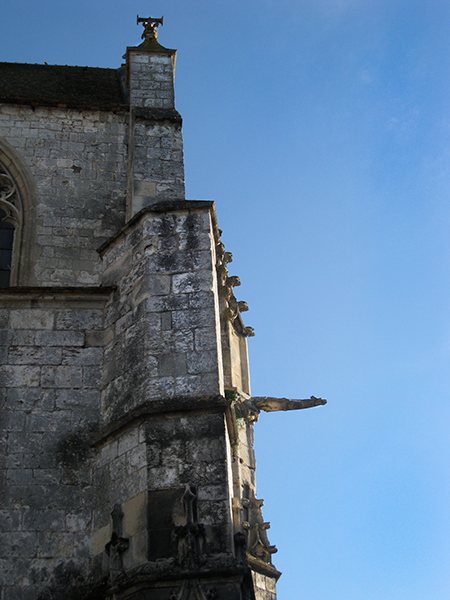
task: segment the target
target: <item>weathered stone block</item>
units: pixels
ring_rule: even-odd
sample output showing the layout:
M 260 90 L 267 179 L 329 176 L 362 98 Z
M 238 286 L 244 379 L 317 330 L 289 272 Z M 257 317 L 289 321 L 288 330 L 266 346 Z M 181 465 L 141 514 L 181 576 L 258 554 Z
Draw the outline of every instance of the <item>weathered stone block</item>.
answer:
M 25 329 L 29 330 L 38 329 L 52 329 L 54 322 L 54 315 L 52 311 L 37 309 L 25 309 L 23 310 L 12 310 L 10 316 L 10 325 L 12 329 Z
M 82 387 L 82 370 L 80 367 L 64 366 L 46 366 L 42 368 L 41 387 L 46 388 L 50 387 L 57 388 L 72 388 L 74 389 Z
M 0 379 L 5 387 L 36 387 L 40 385 L 41 368 L 36 366 L 6 366 L 0 366 Z
M 170 354 L 162 355 L 158 357 L 158 363 L 159 375 L 162 377 L 182 377 L 187 374 L 187 364 L 186 355 L 182 353 L 172 353 Z
M 61 363 L 62 357 L 62 353 L 61 349 L 57 348 L 40 347 L 40 348 L 25 346 L 27 347 L 11 347 L 9 351 L 8 358 L 10 364 L 40 364 L 57 365 Z
M 103 350 L 100 348 L 64 348 L 62 351 L 62 365 L 79 365 L 88 366 L 101 365 L 103 361 Z
M 36 344 L 40 346 L 59 346 L 63 347 L 68 346 L 82 346 L 84 343 L 84 333 L 81 331 L 72 331 L 38 331 L 36 334 Z

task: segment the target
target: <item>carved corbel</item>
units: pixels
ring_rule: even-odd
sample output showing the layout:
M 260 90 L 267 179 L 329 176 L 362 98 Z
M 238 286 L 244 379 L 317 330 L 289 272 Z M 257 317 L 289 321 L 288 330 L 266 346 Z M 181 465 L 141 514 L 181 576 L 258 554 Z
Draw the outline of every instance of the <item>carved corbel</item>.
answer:
M 226 319 L 230 321 L 234 321 L 238 315 L 238 312 L 236 308 L 231 305 L 231 302 L 230 305 L 223 311 L 223 315 Z
M 241 285 L 241 282 L 239 277 L 237 276 L 229 276 L 226 281 L 226 285 L 230 287 L 237 287 Z
M 220 263 L 217 267 L 217 275 L 219 286 L 222 287 L 226 286 L 226 282 L 228 277 L 228 271 L 225 265 L 221 264 Z
M 223 258 L 225 254 L 225 247 L 222 241 L 220 239 L 219 241 L 216 245 L 216 255 L 218 259 L 221 263 L 223 262 Z
M 241 312 L 244 312 L 249 310 L 246 302 L 242 301 L 237 301 L 231 291 L 229 290 L 227 298 L 226 297 L 228 306 L 223 310 L 223 315 L 228 321 L 234 322 L 235 320 Z M 248 337 L 252 337 L 255 335 L 252 327 L 241 327 L 240 330 L 244 335 Z
M 238 308 L 240 313 L 245 312 L 247 312 L 249 309 L 247 302 L 243 301 L 239 301 L 237 302 Z
M 231 321 L 234 321 L 237 317 L 239 313 L 238 304 L 235 298 L 231 293 L 228 299 L 228 307 L 224 310 L 223 314 L 225 318 Z

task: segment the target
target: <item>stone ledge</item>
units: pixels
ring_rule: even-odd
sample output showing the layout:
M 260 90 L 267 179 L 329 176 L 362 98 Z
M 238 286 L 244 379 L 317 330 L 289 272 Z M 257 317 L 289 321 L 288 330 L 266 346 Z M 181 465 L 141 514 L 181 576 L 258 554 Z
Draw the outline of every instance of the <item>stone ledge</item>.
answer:
M 104 287 L 100 286 L 89 286 L 85 287 L 77 286 L 12 286 L 4 288 L 0 288 L 0 296 L 15 295 L 32 295 L 41 297 L 45 296 L 62 295 L 109 295 L 117 289 L 113 286 Z
M 175 109 L 140 108 L 133 108 L 133 112 L 135 117 L 142 120 L 159 122 L 164 121 L 168 121 L 174 123 L 182 124 L 182 118 L 179 112 Z
M 177 565 L 173 559 L 159 560 L 156 562 L 148 562 L 128 571 L 121 573 L 108 591 L 109 594 L 116 593 L 122 590 L 133 587 L 142 589 L 145 584 L 152 584 L 161 581 L 174 582 L 175 585 L 182 583 L 186 578 L 190 580 L 195 579 L 204 580 L 220 578 L 225 576 L 229 580 L 230 576 L 236 578 L 236 583 L 239 583 L 243 577 L 249 573 L 249 569 L 247 565 L 238 562 L 234 556 L 228 555 L 213 557 L 207 557 L 202 565 L 195 568 L 186 569 Z
M 108 437 L 115 435 L 135 421 L 140 420 L 149 415 L 154 415 L 170 413 L 196 412 L 201 411 L 212 410 L 215 412 L 226 412 L 229 406 L 229 402 L 224 397 L 219 395 L 199 397 L 185 396 L 147 401 L 134 409 L 105 426 L 92 440 L 92 446 L 100 446 Z
M 114 286 L 102 287 L 32 287 L 13 286 L 5 288 L 0 288 L 0 306 L 11 307 L 11 303 L 24 305 L 28 305 L 32 308 L 37 308 L 45 304 L 80 302 L 83 303 L 88 302 L 105 303 L 116 289 Z
M 119 239 L 129 233 L 140 221 L 146 214 L 161 214 L 181 211 L 185 211 L 189 212 L 193 210 L 210 210 L 212 213 L 213 226 L 216 231 L 217 227 L 217 219 L 215 211 L 215 206 L 213 201 L 203 200 L 195 200 L 176 199 L 172 200 L 162 200 L 149 206 L 144 207 L 129 220 L 117 233 L 98 248 L 97 251 L 102 257 L 110 246 Z
M 124 104 L 111 104 L 71 102 L 61 102 L 53 101 L 55 102 L 48 101 L 44 102 L 28 101 L 24 99 L 19 99 L 17 100 L 9 100 L 6 104 L 26 106 L 34 108 L 41 107 L 56 108 L 61 109 L 86 110 L 108 112 L 115 114 L 120 113 L 128 113 L 129 109 L 129 106 Z
M 275 568 L 272 564 L 268 564 L 252 555 L 247 552 L 247 557 L 248 563 L 251 569 L 256 572 L 276 579 L 277 581 L 282 574 L 282 573 Z

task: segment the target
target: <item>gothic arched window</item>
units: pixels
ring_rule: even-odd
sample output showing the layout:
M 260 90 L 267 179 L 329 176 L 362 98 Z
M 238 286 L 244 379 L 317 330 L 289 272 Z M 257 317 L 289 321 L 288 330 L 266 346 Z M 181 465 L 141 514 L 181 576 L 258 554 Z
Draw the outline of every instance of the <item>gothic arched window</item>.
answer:
M 19 285 L 23 286 L 28 285 L 33 281 L 33 268 L 32 259 L 36 236 L 34 224 L 35 203 L 34 188 L 28 168 L 20 156 L 4 139 L 0 138 L 0 288 Z
M 4 211 L 0 209 L 0 287 L 7 287 L 10 285 L 10 281 L 12 262 L 12 257 L 14 237 L 14 227 L 10 222 L 6 221 L 7 215 Z
M 21 214 L 18 205 L 17 191 L 13 180 L 3 167 L 0 166 L 0 287 L 7 287 L 10 285 L 12 265 L 15 228 L 21 225 Z

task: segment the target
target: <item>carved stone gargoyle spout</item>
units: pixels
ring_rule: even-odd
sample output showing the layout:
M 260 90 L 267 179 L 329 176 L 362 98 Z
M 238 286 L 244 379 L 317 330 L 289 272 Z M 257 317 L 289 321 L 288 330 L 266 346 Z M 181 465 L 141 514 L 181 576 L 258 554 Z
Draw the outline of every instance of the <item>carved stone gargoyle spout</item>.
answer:
M 292 410 L 296 410 L 318 406 L 327 404 L 327 400 L 313 396 L 312 395 L 309 399 L 293 400 L 286 398 L 264 397 L 252 397 L 251 400 L 254 405 L 260 410 L 267 412 L 285 411 Z
M 264 397 L 253 397 L 249 399 L 241 401 L 239 404 L 239 411 L 246 420 L 250 422 L 256 422 L 259 417 L 260 411 L 271 412 L 297 410 L 323 405 L 327 404 L 327 400 L 313 396 L 309 399 L 293 400 L 286 398 Z

